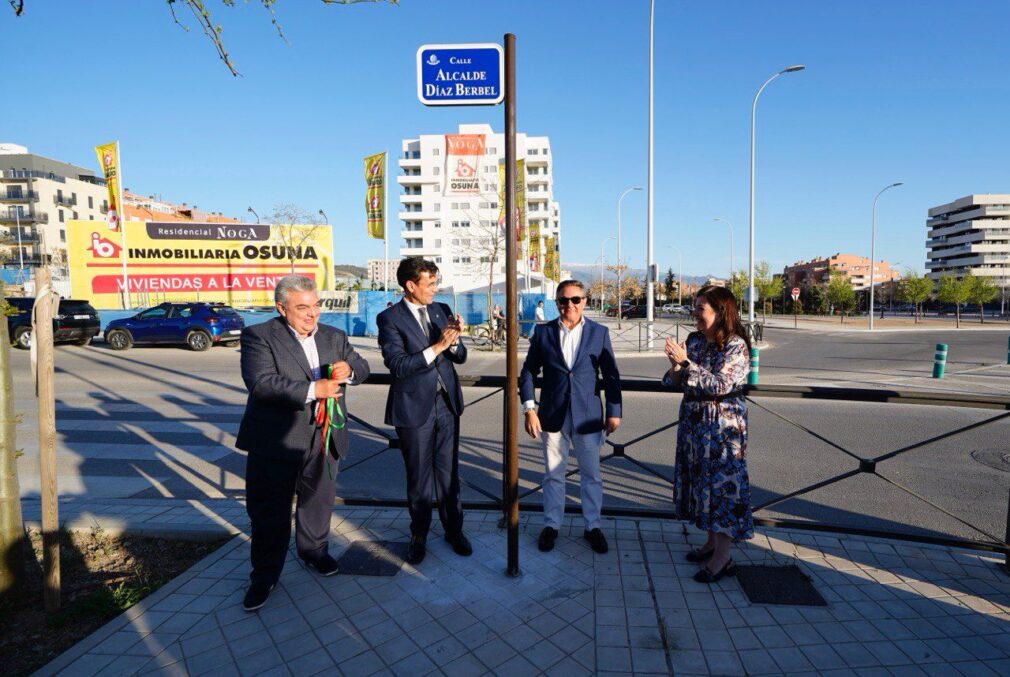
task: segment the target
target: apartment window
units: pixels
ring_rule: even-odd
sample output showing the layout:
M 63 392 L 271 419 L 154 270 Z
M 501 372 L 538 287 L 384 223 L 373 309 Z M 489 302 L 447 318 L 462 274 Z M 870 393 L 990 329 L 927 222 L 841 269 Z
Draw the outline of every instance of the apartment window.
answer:
M 529 149 L 528 152 L 529 155 L 537 155 L 539 154 L 539 150 L 537 149 Z
M 469 220 L 463 220 L 465 221 L 460 221 L 460 227 L 469 228 L 471 224 Z
M 108 211 L 108 202 L 107 200 L 103 200 L 101 210 L 103 213 Z
M 471 203 L 467 202 L 465 203 L 461 203 L 460 208 L 466 210 L 470 209 L 471 205 Z
M 463 264 L 467 264 L 471 263 L 471 257 L 466 256 L 468 257 L 461 257 L 459 262 Z
M 498 207 L 498 203 L 496 202 L 491 202 L 489 206 L 492 209 L 497 209 Z
M 437 167 L 437 166 L 433 168 L 433 174 L 435 175 L 439 175 L 440 173 L 440 167 Z
M 79 215 L 76 211 L 72 213 L 72 218 L 73 220 L 77 220 L 79 219 Z
M 497 155 L 497 149 L 494 147 L 487 147 L 486 152 L 487 155 Z
M 453 260 L 452 260 L 454 264 L 459 264 L 460 262 L 460 258 L 458 257 L 453 257 Z
M 89 220 L 94 220 L 94 216 L 89 214 Z
M 466 247 L 470 246 L 471 241 L 467 238 L 460 240 L 460 242 L 461 246 L 465 246 Z
M 451 209 L 454 210 L 458 210 L 459 208 L 459 203 L 451 203 Z
M 22 187 L 18 185 L 14 186 L 8 186 L 7 191 L 7 197 L 15 199 L 23 197 Z
M 435 239 L 434 242 L 433 246 L 436 248 L 441 248 L 442 246 L 442 240 L 440 239 Z
M 88 196 L 88 206 L 89 210 L 94 208 L 93 201 L 93 196 Z
M 75 191 L 71 195 L 71 200 L 73 204 L 76 204 L 77 200 L 77 196 Z
M 458 246 L 460 244 L 460 240 L 457 238 L 455 238 L 451 240 L 451 244 L 454 246 Z
M 440 256 L 435 257 L 435 263 L 441 263 L 442 261 L 442 257 Z
M 62 210 L 58 210 L 58 219 L 60 223 L 61 223 L 65 222 L 64 211 Z
M 61 242 L 66 242 L 66 232 L 64 229 L 60 229 L 60 238 Z
M 57 192 L 57 200 L 61 202 L 62 202 L 63 198 L 63 194 L 62 189 L 58 189 Z
M 432 154 L 433 156 L 437 156 L 440 155 L 440 149 L 438 148 L 433 148 L 432 150 Z

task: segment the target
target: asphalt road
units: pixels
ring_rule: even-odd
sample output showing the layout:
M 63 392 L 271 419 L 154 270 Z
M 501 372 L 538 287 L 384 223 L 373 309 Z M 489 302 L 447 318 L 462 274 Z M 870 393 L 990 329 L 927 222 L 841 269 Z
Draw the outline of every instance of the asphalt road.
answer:
M 890 481 L 863 473 L 794 498 L 763 511 L 762 515 L 903 532 L 980 537 L 979 533 L 897 487 L 901 485 L 997 537 L 1004 533 L 1010 475 L 1010 418 L 1003 418 L 957 435 L 928 440 L 1000 416 L 996 411 L 936 406 L 876 404 L 759 398 L 751 406 L 749 460 L 756 505 L 859 467 L 857 457 L 870 458 L 912 445 L 920 445 L 878 465 L 877 471 Z M 58 476 L 61 494 L 82 497 L 170 496 L 183 497 L 242 495 L 245 457 L 232 447 L 246 396 L 238 371 L 238 349 L 218 347 L 201 354 L 174 347 L 139 348 L 118 354 L 101 345 L 57 347 Z M 876 387 L 951 387 L 1006 394 L 1010 371 L 998 362 L 1006 334 L 974 331 L 945 336 L 912 332 L 871 336 L 770 330 L 762 364 L 762 381 Z M 627 446 L 627 454 L 649 470 L 621 457 L 605 461 L 605 506 L 668 509 L 675 429 L 669 428 Z M 502 401 L 500 392 L 468 387 L 461 433 L 461 465 L 466 501 L 500 493 L 502 448 Z M 386 449 L 383 436 L 354 424 L 355 443 L 338 476 L 338 495 L 347 498 L 403 499 L 406 484 L 398 451 Z M 18 445 L 26 452 L 19 462 L 22 496 L 38 497 L 37 425 L 27 352 L 13 351 L 16 402 L 23 419 L 18 429 Z M 672 394 L 626 393 L 624 424 L 611 440 L 623 445 L 671 424 L 676 418 L 680 397 Z M 349 410 L 381 430 L 393 433 L 381 422 L 387 387 L 363 385 L 352 389 L 348 397 Z M 543 472 L 539 446 L 521 433 L 521 484 L 532 505 L 540 504 L 536 486 Z M 666 368 L 663 356 L 622 353 L 618 361 L 625 377 L 658 378 Z M 950 369 L 962 380 L 937 383 L 925 376 L 937 339 L 951 343 Z M 503 355 L 473 352 L 464 374 L 504 373 Z M 383 370 L 373 339 L 354 339 L 375 370 Z M 577 502 L 577 477 L 569 485 L 570 501 Z

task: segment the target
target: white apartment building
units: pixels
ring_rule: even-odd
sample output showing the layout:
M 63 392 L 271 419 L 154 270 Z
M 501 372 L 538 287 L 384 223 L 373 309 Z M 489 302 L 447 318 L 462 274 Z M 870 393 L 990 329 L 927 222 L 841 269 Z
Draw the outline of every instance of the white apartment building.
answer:
M 963 197 L 952 202 L 928 209 L 927 224 L 928 231 L 926 268 L 929 276 L 935 280 L 944 275 L 963 275 L 969 271 L 974 275 L 990 277 L 1001 289 L 1010 286 L 1010 194 L 977 194 Z
M 383 279 L 384 272 L 383 259 L 369 259 L 367 262 L 367 281 L 381 284 Z M 391 289 L 396 288 L 396 271 L 401 259 L 389 259 L 385 262 L 388 264 L 388 270 L 389 284 Z
M 442 277 L 442 287 L 459 292 L 486 288 L 490 280 L 496 286 L 505 282 L 505 256 L 503 228 L 499 226 L 498 165 L 504 163 L 505 137 L 486 124 L 462 124 L 457 131 L 461 135 L 484 135 L 484 150 L 469 184 L 476 192 L 466 195 L 447 195 L 446 183 L 455 167 L 447 164 L 447 134 L 432 134 L 403 140 L 397 182 L 402 188 L 398 218 L 402 223 L 400 256 L 423 256 L 438 264 Z M 517 159 L 525 159 L 527 223 L 539 227 L 541 242 L 540 272 L 533 271 L 527 254 L 517 261 L 519 290 L 553 292 L 553 281 L 544 280 L 543 267 L 546 253 L 543 246 L 543 237 L 560 237 L 560 207 L 553 197 L 553 158 L 548 137 L 516 133 Z
M 94 171 L 29 153 L 26 147 L 10 143 L 0 143 L 0 250 L 6 267 L 31 266 L 51 263 L 54 256 L 65 266 L 66 222 L 76 219 L 104 221 L 108 205 L 104 178 L 97 176 Z

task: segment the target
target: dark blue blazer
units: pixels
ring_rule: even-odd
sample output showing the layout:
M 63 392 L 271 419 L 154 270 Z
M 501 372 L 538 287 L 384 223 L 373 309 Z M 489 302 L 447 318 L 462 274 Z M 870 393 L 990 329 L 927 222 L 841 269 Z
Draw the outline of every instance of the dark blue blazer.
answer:
M 308 387 L 313 380 L 310 366 L 298 340 L 282 318 L 276 317 L 265 322 L 245 327 L 241 336 L 241 375 L 249 393 L 245 412 L 240 424 L 236 442 L 237 449 L 273 458 L 298 461 L 302 459 L 313 438 L 315 402 L 305 404 Z M 370 372 L 368 363 L 355 352 L 343 331 L 320 323 L 314 338 L 321 366 L 345 360 L 352 367 L 355 385 L 365 381 Z M 330 451 L 336 456 L 346 453 L 349 445 L 348 430 L 346 426 L 333 432 Z M 348 409 L 347 388 L 342 386 L 343 397 L 338 400 L 346 413 Z
M 463 397 L 453 363 L 464 364 L 468 352 L 460 342 L 454 351 L 446 350 L 439 354 L 431 364 L 427 364 L 423 352 L 435 342 L 443 329 L 453 316 L 450 307 L 439 302 L 427 306 L 429 319 L 434 328 L 431 341 L 425 337 L 419 324 L 403 300 L 402 300 L 377 315 L 378 339 L 384 362 L 393 379 L 386 403 L 385 422 L 389 425 L 412 428 L 422 426 L 430 416 L 435 404 L 439 375 L 448 395 L 451 409 L 459 417 L 463 411 Z
M 538 415 L 543 430 L 549 432 L 561 431 L 570 410 L 575 432 L 582 434 L 594 433 L 604 429 L 604 410 L 599 394 L 598 379 L 602 378 L 606 401 L 606 417 L 622 417 L 622 400 L 619 374 L 607 327 L 586 318 L 573 367 L 569 369 L 564 359 L 560 343 L 560 318 L 539 326 L 530 342 L 528 354 L 519 376 L 520 397 L 523 402 L 535 399 L 534 380 L 542 369 L 543 375 Z

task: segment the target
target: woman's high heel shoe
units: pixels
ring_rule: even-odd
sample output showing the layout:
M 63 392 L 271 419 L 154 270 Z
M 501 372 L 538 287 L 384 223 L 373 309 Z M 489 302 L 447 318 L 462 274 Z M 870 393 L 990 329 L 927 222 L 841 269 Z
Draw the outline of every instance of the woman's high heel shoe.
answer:
M 729 560 L 720 571 L 714 573 L 709 570 L 707 566 L 698 571 L 693 577 L 696 582 L 707 584 L 712 584 L 717 582 L 726 576 L 735 576 L 737 572 L 736 566 L 732 560 Z
M 701 548 L 689 551 L 686 555 L 686 561 L 693 563 L 701 563 L 706 561 L 711 558 L 714 552 L 714 548 L 707 550 L 702 550 Z

